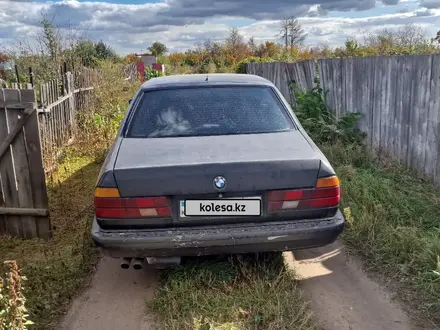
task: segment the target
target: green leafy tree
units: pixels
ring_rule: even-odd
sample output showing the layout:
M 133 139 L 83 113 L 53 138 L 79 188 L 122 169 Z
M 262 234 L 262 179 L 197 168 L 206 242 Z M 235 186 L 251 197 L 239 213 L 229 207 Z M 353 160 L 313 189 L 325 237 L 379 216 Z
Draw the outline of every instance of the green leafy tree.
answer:
M 102 41 L 102 40 L 95 44 L 96 57 L 101 60 L 105 60 L 109 59 L 110 60 L 114 60 L 117 56 L 115 52 L 110 46 L 106 44 Z
M 148 49 L 153 55 L 157 56 L 164 55 L 168 50 L 166 46 L 162 43 L 157 41 L 153 43 Z
M 92 41 L 88 40 L 81 40 L 76 46 L 74 52 L 76 57 L 77 56 L 80 60 L 82 65 L 89 67 L 95 67 L 97 64 L 98 59 L 98 55 L 96 50 L 95 45 Z

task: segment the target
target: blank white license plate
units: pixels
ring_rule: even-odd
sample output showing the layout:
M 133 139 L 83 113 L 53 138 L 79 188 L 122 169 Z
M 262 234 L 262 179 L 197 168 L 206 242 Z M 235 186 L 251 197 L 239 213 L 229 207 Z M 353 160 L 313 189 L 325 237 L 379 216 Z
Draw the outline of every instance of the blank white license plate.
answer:
M 257 198 L 250 198 L 248 199 L 233 199 L 211 200 L 190 200 L 180 201 L 180 217 L 193 216 L 261 216 L 261 199 Z

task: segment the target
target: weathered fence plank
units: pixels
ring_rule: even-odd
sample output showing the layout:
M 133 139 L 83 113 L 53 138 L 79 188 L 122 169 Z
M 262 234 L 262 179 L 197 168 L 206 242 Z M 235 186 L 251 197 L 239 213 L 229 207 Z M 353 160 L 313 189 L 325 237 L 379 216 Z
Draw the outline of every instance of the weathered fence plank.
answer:
M 9 144 L 0 162 L 0 177 L 1 183 L 0 187 L 2 191 L 3 201 L 0 200 L 0 207 L 4 206 L 19 207 L 19 203 L 18 192 L 15 186 L 15 176 L 11 148 Z M 21 221 L 20 216 L 11 216 L 7 217 L 3 216 L 3 221 L 4 225 L 1 227 L 5 228 L 5 232 L 13 236 L 22 236 Z M 4 141 L 9 133 L 7 118 L 7 109 L 0 106 L 0 141 Z M 0 100 L 6 104 L 5 89 L 0 89 Z M 18 97 L 15 101 L 19 101 Z
M 34 89 L 2 89 L 0 96 L 0 142 L 0 187 L 2 199 L 0 203 L 0 213 L 4 225 L 1 234 L 7 234 L 27 238 L 33 238 L 37 237 L 50 238 L 50 224 L 48 216 L 40 217 L 31 212 L 37 207 L 39 210 L 48 208 L 44 171 L 41 159 L 41 150 L 36 109 L 36 98 Z
M 33 207 L 36 209 L 48 209 L 48 199 L 45 178 L 45 173 L 43 165 L 43 160 L 39 132 L 39 123 L 37 111 L 34 111 L 25 125 L 25 134 L 28 162 L 33 165 L 30 169 L 30 178 L 32 189 Z M 48 218 L 48 214 L 41 216 L 36 223 L 37 231 L 37 236 L 41 238 L 46 239 L 51 237 L 50 219 Z
M 440 56 L 432 57 L 431 67 L 430 96 L 428 108 L 427 146 L 427 150 L 430 150 L 425 155 L 425 173 L 433 175 L 436 184 L 440 186 Z
M 23 111 L 7 109 L 7 118 L 10 132 L 15 131 L 14 129 L 17 125 L 18 132 L 12 142 L 10 142 L 13 153 L 13 157 L 15 174 L 16 188 L 18 192 L 18 203 L 20 207 L 33 208 L 32 189 L 30 179 L 29 166 L 26 151 L 23 128 L 25 121 L 29 118 L 24 116 Z M 22 215 L 21 218 L 21 222 L 24 238 L 32 238 L 37 237 L 37 233 L 36 224 L 33 217 Z M 5 90 L 5 99 L 12 98 L 12 93 L 17 92 L 21 94 L 22 101 L 26 101 L 31 102 L 35 99 L 30 95 L 24 94 L 25 90 Z M 27 114 L 34 110 L 34 108 L 25 109 Z M 34 90 L 27 90 L 32 92 Z M 18 118 L 20 114 L 21 119 Z
M 403 164 L 432 177 L 437 185 L 440 185 L 440 55 L 433 55 L 364 57 L 366 58 L 322 59 L 317 61 L 318 66 L 317 70 L 310 70 L 309 61 L 298 63 L 290 63 L 286 66 L 292 67 L 290 73 L 302 83 L 298 84 L 298 88 L 311 90 L 310 82 L 318 75 L 321 86 L 326 93 L 326 104 L 338 116 L 357 111 L 363 115 L 359 123 L 359 128 L 367 134 L 366 144 L 374 151 L 385 151 Z M 249 63 L 246 67 L 249 74 L 256 74 L 272 81 L 280 90 L 286 98 L 294 104 L 294 100 L 287 97 L 291 80 L 287 77 L 280 76 L 283 63 Z
M 295 98 L 292 92 L 293 83 L 299 90 L 306 91 L 311 89 L 316 86 L 314 79 L 315 65 L 314 61 L 302 61 L 304 62 L 292 63 L 277 62 L 261 63 L 246 63 L 246 73 L 257 75 L 265 78 L 271 81 L 280 91 L 286 100 L 293 104 L 295 103 Z

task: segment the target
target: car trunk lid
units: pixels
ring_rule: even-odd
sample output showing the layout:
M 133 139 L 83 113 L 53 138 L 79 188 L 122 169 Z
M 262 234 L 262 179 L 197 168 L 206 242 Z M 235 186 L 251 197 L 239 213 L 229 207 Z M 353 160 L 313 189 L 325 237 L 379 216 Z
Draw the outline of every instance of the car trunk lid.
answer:
M 115 179 L 122 197 L 157 196 L 201 196 L 220 192 L 213 186 L 213 179 L 217 176 L 224 176 L 228 182 L 222 192 L 227 193 L 254 192 L 267 190 L 314 187 L 320 166 L 320 156 L 307 141 L 300 132 L 296 131 L 262 134 L 229 135 L 219 136 L 154 138 L 124 138 L 120 147 L 114 170 Z

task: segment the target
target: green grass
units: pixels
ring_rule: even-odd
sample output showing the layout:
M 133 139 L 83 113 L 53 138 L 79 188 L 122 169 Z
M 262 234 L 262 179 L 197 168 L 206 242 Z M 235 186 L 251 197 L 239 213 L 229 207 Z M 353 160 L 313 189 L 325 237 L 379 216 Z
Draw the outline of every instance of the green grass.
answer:
M 322 149 L 332 163 L 341 180 L 342 192 L 342 206 L 350 209 L 349 224 L 342 237 L 348 244 L 365 257 L 367 264 L 382 275 L 408 304 L 418 314 L 429 318 L 440 326 L 440 190 L 436 189 L 431 182 L 391 162 L 372 158 L 364 148 L 359 146 L 345 146 L 337 144 L 332 146 L 324 146 Z
M 56 328 L 57 323 L 67 308 L 70 302 L 78 293 L 94 266 L 98 255 L 89 235 L 92 216 L 92 197 L 95 181 L 99 171 L 99 165 L 95 163 L 93 158 L 69 155 L 59 167 L 48 179 L 48 189 L 51 219 L 54 230 L 54 236 L 52 240 L 47 242 L 40 240 L 26 240 L 7 237 L 0 237 L 0 260 L 17 260 L 22 272 L 28 279 L 24 284 L 25 289 L 24 294 L 27 299 L 26 306 L 30 313 L 30 318 L 36 325 L 31 329 L 47 329 Z
M 261 254 L 255 257 L 245 256 L 232 257 L 228 260 L 205 261 L 201 260 L 189 263 L 176 270 L 169 271 L 163 274 L 163 278 L 152 306 L 153 310 L 158 316 L 158 323 L 165 329 L 227 330 L 250 329 L 290 329 L 305 330 L 314 329 L 310 311 L 302 296 L 292 275 L 285 268 L 280 254 Z

